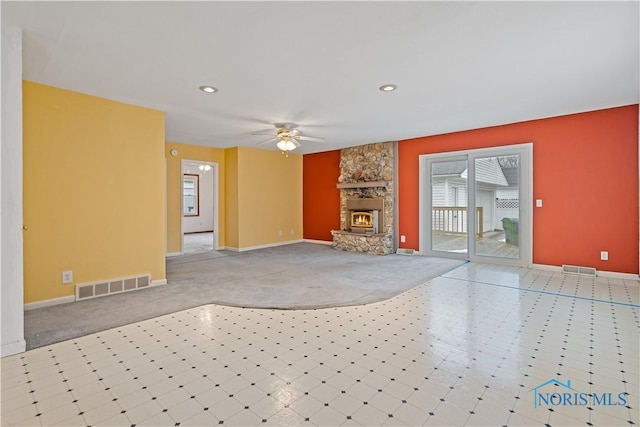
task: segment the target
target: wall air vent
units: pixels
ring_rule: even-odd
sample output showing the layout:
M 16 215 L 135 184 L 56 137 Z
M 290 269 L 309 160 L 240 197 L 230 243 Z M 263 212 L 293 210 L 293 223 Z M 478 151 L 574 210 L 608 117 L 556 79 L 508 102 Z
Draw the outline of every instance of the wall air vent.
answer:
M 90 283 L 80 284 L 76 285 L 76 294 L 75 299 L 76 301 L 89 299 L 125 292 L 146 288 L 150 287 L 150 274 L 128 277 Z
M 562 273 L 572 274 L 576 274 L 590 276 L 595 277 L 597 273 L 596 269 L 591 267 L 576 266 L 568 265 L 562 265 Z

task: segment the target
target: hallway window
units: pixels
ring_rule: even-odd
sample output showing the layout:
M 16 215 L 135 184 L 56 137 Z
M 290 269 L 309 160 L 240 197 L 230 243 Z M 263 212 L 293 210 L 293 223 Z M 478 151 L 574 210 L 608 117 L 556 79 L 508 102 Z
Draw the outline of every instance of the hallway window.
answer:
M 185 174 L 183 177 L 183 212 L 184 216 L 199 216 L 199 197 L 198 192 L 199 188 L 198 175 Z

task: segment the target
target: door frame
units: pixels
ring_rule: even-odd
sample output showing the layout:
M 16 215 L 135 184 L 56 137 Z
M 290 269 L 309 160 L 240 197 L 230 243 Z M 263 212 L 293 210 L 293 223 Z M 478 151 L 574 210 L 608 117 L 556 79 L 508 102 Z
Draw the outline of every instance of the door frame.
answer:
M 518 144 L 422 155 L 419 156 L 419 245 L 421 255 L 466 259 L 470 261 L 526 267 L 532 267 L 533 231 L 533 142 Z M 475 221 L 468 221 L 467 227 L 468 249 L 467 254 L 459 254 L 431 250 L 431 227 L 425 218 L 425 213 L 430 209 L 432 193 L 431 172 L 426 166 L 434 161 L 468 160 L 467 201 L 468 211 L 475 210 L 476 198 L 476 191 L 475 174 L 475 158 L 520 154 L 520 213 L 519 222 L 521 226 L 519 231 L 520 237 L 520 257 L 516 259 L 511 259 L 477 255 L 475 251 L 475 240 L 476 226 Z M 474 214 L 468 218 L 476 218 Z
M 182 180 L 187 168 L 187 164 L 208 165 L 212 167 L 213 187 L 213 250 L 221 250 L 219 242 L 219 164 L 215 162 L 211 162 L 199 160 L 182 159 L 181 162 L 180 187 L 180 230 L 181 240 L 180 253 L 184 253 L 184 200 Z

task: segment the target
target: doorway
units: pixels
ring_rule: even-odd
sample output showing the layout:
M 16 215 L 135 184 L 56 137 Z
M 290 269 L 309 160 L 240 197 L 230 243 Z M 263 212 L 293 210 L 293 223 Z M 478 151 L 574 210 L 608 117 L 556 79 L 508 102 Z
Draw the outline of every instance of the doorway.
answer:
M 182 160 L 181 187 L 181 210 L 182 214 L 181 229 L 182 238 L 181 247 L 181 254 L 204 252 L 219 249 L 218 238 L 218 167 L 217 163 L 192 160 Z
M 532 143 L 511 146 L 420 156 L 420 246 L 424 255 L 466 259 L 474 261 L 524 266 L 532 265 Z

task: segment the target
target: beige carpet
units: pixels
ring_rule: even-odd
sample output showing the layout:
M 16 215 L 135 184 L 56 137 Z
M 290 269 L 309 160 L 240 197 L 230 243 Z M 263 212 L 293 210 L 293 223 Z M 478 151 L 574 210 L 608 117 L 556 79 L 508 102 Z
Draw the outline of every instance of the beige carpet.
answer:
M 464 263 L 456 260 L 403 255 L 378 256 L 337 251 L 328 246 L 306 243 L 302 243 L 246 252 L 214 251 L 171 258 L 167 260 L 167 285 L 116 295 L 33 310 L 25 312 L 25 338 L 29 349 L 210 303 L 234 306 L 270 309 L 309 309 L 366 304 L 390 298 L 442 274 Z

